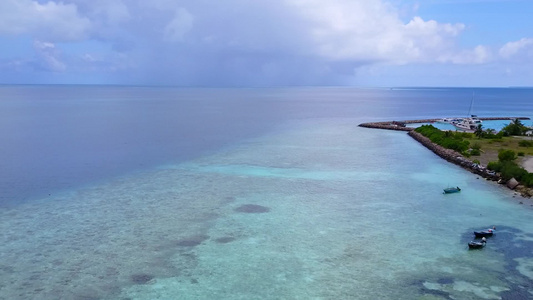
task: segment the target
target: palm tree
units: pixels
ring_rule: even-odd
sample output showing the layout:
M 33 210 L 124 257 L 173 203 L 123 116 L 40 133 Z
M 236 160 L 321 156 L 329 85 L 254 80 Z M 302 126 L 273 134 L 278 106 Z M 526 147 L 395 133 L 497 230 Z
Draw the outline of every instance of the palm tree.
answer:
M 518 127 L 522 127 L 524 126 L 520 120 L 520 119 L 517 118 L 512 121 L 513 125 L 517 126 Z
M 478 125 L 475 131 L 474 132 L 475 135 L 479 138 L 481 138 L 482 137 L 484 132 L 483 131 L 482 124 L 478 124 Z
M 509 135 L 518 136 L 523 134 L 524 133 L 524 129 L 525 127 L 519 119 L 517 119 L 519 118 L 515 119 L 511 122 L 505 127 L 502 130 L 508 134 Z

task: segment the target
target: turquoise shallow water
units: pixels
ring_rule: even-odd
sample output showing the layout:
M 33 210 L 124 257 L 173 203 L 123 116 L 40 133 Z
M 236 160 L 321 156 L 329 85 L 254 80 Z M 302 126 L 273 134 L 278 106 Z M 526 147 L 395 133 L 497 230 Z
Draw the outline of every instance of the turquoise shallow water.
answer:
M 245 141 L 216 153 L 183 163 L 163 165 L 157 169 L 55 196 L 53 200 L 29 203 L 2 211 L 0 216 L 1 238 L 0 290 L 2 299 L 329 299 L 499 299 L 516 295 L 532 298 L 533 262 L 532 254 L 533 224 L 529 222 L 532 211 L 504 188 L 481 179 L 440 159 L 403 133 L 359 128 L 351 119 L 297 121 L 274 133 Z M 471 238 L 471 230 L 493 225 L 500 229 L 482 251 L 469 251 L 466 244 Z M 463 192 L 444 196 L 441 192 L 446 184 L 462 186 Z
M 306 94 L 319 98 L 332 94 L 334 106 L 347 105 L 344 109 L 310 101 L 318 113 L 306 110 L 304 105 L 281 102 L 292 116 L 276 123 L 272 130 L 258 132 L 194 156 L 156 164 L 151 167 L 56 191 L 49 196 L 0 209 L 0 299 L 524 299 L 533 298 L 533 229 L 531 200 L 517 197 L 507 189 L 479 178 L 441 159 L 403 133 L 362 128 L 356 126 L 368 119 L 393 119 L 406 112 L 387 105 L 384 112 L 373 106 L 346 104 L 341 96 L 350 91 L 342 90 Z M 497 233 L 481 251 L 468 251 L 473 230 L 497 225 Z M 458 185 L 462 193 L 442 195 L 443 187 Z M 406 120 L 424 112 L 415 111 Z

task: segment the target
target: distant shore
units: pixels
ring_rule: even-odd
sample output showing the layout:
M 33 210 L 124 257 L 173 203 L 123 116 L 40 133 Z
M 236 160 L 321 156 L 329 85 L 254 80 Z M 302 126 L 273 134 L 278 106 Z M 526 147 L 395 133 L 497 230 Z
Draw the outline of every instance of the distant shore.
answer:
M 500 174 L 491 172 L 484 167 L 474 163 L 460 153 L 450 149 L 445 148 L 437 144 L 433 143 L 430 139 L 415 131 L 413 127 L 406 127 L 406 124 L 423 123 L 433 123 L 439 121 L 439 119 L 422 119 L 420 120 L 388 121 L 382 122 L 372 122 L 359 124 L 360 127 L 380 129 L 400 131 L 404 131 L 408 133 L 408 135 L 442 158 L 463 168 L 488 180 L 495 181 L 502 184 Z M 506 185 L 511 189 L 516 189 L 524 197 L 530 198 L 533 194 L 533 190 L 507 182 Z M 490 117 L 488 118 L 478 118 L 482 120 L 512 120 L 516 119 L 525 120 L 531 119 L 527 117 Z M 533 168 L 533 158 L 524 159 L 523 167 L 530 173 Z
M 375 122 L 363 123 L 358 126 L 362 127 L 371 128 L 392 130 L 403 131 L 411 131 L 415 129 L 415 128 L 405 126 L 406 124 L 427 123 L 432 123 L 437 122 L 441 119 L 421 119 L 419 120 L 413 120 L 393 121 Z M 478 118 L 483 121 L 500 120 L 513 120 L 517 119 L 522 120 L 530 120 L 530 117 L 483 117 L 485 118 Z

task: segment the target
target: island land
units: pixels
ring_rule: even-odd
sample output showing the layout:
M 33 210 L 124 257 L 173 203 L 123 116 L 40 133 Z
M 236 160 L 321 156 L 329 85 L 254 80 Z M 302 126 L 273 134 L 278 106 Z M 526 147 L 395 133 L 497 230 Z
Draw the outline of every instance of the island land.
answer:
M 489 162 L 497 161 L 499 151 L 504 148 L 509 149 L 521 154 L 517 159 L 517 163 L 523 167 L 527 172 L 533 173 L 533 150 L 525 150 L 518 144 L 520 140 L 532 138 L 528 137 L 511 137 L 503 141 L 498 141 L 484 140 L 472 138 L 470 144 L 476 143 L 481 144 L 481 151 L 480 155 L 465 157 L 460 153 L 433 143 L 430 139 L 415 131 L 415 127 L 407 127 L 406 124 L 411 124 L 432 123 L 438 121 L 437 119 L 425 119 L 421 120 L 390 121 L 382 122 L 363 123 L 358 126 L 362 127 L 391 130 L 403 131 L 439 156 L 459 166 L 488 180 L 504 184 L 524 197 L 529 198 L 533 197 L 533 189 L 522 186 L 516 182 L 511 181 L 503 183 L 498 173 L 492 172 L 486 168 Z M 482 120 L 512 120 L 516 119 L 525 120 L 530 119 L 525 117 L 499 117 L 495 118 L 479 118 Z

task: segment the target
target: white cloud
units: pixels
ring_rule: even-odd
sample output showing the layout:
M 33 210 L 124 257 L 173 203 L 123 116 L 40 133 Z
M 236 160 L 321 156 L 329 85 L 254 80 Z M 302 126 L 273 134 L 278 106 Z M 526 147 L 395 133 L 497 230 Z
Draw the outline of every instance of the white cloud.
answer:
M 99 5 L 95 5 L 95 13 L 102 15 L 105 20 L 110 24 L 119 24 L 131 20 L 131 17 L 129 9 L 126 4 L 121 1 L 99 1 Z
M 358 1 L 336 0 L 326 2 L 317 0 L 286 0 L 293 6 L 307 19 L 305 23 L 311 24 L 310 32 L 314 39 L 315 46 L 320 56 L 335 60 L 354 60 L 387 61 L 394 63 L 403 63 L 436 60 L 440 53 L 452 49 L 454 39 L 464 28 L 464 24 L 441 24 L 433 20 L 425 21 L 420 17 L 415 17 L 405 25 L 399 17 L 395 8 L 381 1 L 375 0 Z
M 6 34 L 13 35 L 26 34 L 39 39 L 62 41 L 66 41 L 79 40 L 87 37 L 87 32 L 91 25 L 88 19 L 80 16 L 75 5 L 52 1 L 42 4 L 36 1 L 26 0 L 2 0 L 0 3 L 0 34 Z
M 436 61 L 445 53 L 453 51 L 454 39 L 464 28 L 464 24 L 442 24 L 432 20 L 425 21 L 420 17 L 414 17 L 407 23 L 402 22 L 395 7 L 381 0 L 274 0 L 264 3 L 239 0 L 232 0 L 221 3 L 200 0 L 196 1 L 178 0 L 132 1 L 114 0 L 80 0 L 50 1 L 44 4 L 28 0 L 4 0 L 0 6 L 0 11 L 9 12 L 10 22 L 0 23 L 0 32 L 27 33 L 35 35 L 38 39 L 51 41 L 74 40 L 82 37 L 102 39 L 117 44 L 135 44 L 126 40 L 137 40 L 139 44 L 152 45 L 155 49 L 160 42 L 176 41 L 212 47 L 218 51 L 241 53 L 246 52 L 277 52 L 284 55 L 303 55 L 331 61 L 344 61 L 405 63 Z
M 143 1 L 138 4 L 142 7 L 146 7 L 153 8 L 160 10 L 172 10 L 184 4 L 184 1 L 180 0 L 153 0 L 151 1 Z
M 104 73 L 110 69 L 123 71 L 124 78 L 168 78 L 178 84 L 243 83 L 264 84 L 289 82 L 309 84 L 334 83 L 337 79 L 357 76 L 359 70 L 373 70 L 376 65 L 381 70 L 392 65 L 465 65 L 478 65 L 505 59 L 509 61 L 527 55 L 533 55 L 533 39 L 524 39 L 506 44 L 498 51 L 483 45 L 465 49 L 458 44 L 458 38 L 467 27 L 461 23 L 444 23 L 418 16 L 418 5 L 398 0 L 275 0 L 264 1 L 232 0 L 219 1 L 201 0 L 0 0 L 0 35 L 20 35 L 41 41 L 34 45 L 41 69 L 60 71 L 84 70 Z M 35 61 L 35 57 L 12 57 L 6 59 L 13 61 Z M 55 45 L 61 45 L 62 54 Z
M 58 72 L 62 72 L 66 70 L 66 65 L 58 59 L 60 54 L 53 43 L 36 41 L 34 43 L 34 48 L 36 52 L 38 57 L 37 66 L 41 69 L 47 71 Z
M 187 32 L 192 28 L 193 24 L 194 18 L 186 9 L 182 8 L 177 8 L 174 17 L 166 26 L 164 30 L 164 36 L 166 40 L 171 41 L 181 41 L 184 37 Z
M 87 38 L 111 41 L 117 38 L 128 34 L 128 25 L 131 21 L 135 22 L 135 16 L 138 15 L 136 11 L 136 7 L 131 5 L 132 1 L 118 0 L 63 0 L 62 3 L 68 3 L 75 6 L 77 8 L 78 14 L 89 20 L 90 20 L 90 29 Z
M 533 56 L 533 38 L 522 38 L 521 40 L 506 43 L 503 47 L 500 48 L 499 53 L 503 58 L 508 59 L 520 54 L 524 55 Z
M 463 64 L 467 65 L 472 64 L 483 64 L 489 62 L 493 60 L 493 55 L 491 50 L 487 47 L 482 45 L 478 45 L 473 49 L 464 50 L 450 53 L 446 53 L 440 56 L 437 61 L 442 63 Z
M 99 59 L 96 58 L 94 54 L 90 54 L 86 53 L 81 56 L 81 58 L 82 60 L 89 63 L 99 62 Z

